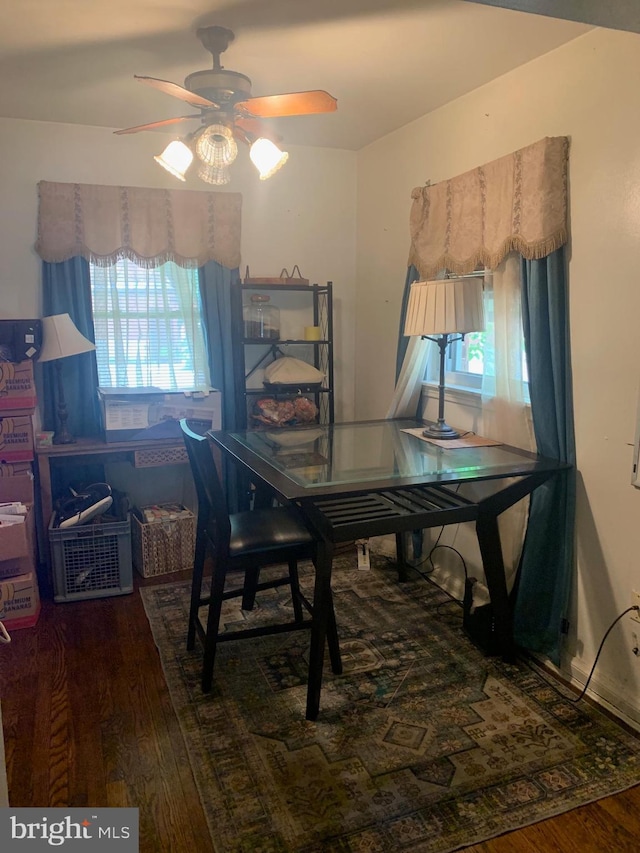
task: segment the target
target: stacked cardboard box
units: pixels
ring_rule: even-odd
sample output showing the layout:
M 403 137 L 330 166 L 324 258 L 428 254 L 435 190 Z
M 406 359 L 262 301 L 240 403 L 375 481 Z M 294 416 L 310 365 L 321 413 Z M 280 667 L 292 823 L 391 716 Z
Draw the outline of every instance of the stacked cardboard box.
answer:
M 0 523 L 0 619 L 8 630 L 31 626 L 36 623 L 40 610 L 40 603 L 36 567 L 36 545 L 34 515 L 34 494 L 32 464 L 34 457 L 34 444 L 32 418 L 36 404 L 32 360 L 17 363 L 0 361 L 0 503 L 20 502 L 26 506 L 24 522 L 14 524 Z
M 4 623 L 8 630 L 33 626 L 37 621 L 40 610 L 40 602 L 36 566 L 36 552 L 33 498 L 33 482 L 30 477 L 22 476 L 0 478 L 0 503 L 17 502 L 24 504 L 26 511 L 23 522 L 14 524 L 0 523 L 0 620 Z
M 34 458 L 34 443 L 32 417 L 36 406 L 36 396 L 32 361 L 28 360 L 19 363 L 0 361 L 0 465 L 11 465 L 17 463 L 32 462 Z

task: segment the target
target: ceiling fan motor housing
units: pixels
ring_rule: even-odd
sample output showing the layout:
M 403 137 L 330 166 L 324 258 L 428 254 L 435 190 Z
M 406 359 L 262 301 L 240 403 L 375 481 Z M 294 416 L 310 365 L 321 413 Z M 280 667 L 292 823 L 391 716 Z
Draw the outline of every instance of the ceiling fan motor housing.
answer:
M 219 70 L 206 70 L 195 72 L 187 76 L 184 83 L 186 89 L 221 105 L 232 105 L 251 96 L 251 80 L 246 75 L 230 70 L 223 69 Z

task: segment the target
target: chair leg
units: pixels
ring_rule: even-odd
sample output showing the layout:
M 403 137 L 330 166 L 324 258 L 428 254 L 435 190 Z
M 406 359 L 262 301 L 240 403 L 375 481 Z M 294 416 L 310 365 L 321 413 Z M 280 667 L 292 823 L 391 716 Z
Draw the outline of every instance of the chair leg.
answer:
M 297 560 L 293 559 L 288 562 L 290 584 L 295 621 L 298 622 L 302 622 L 304 617 L 300 596 L 299 576 L 298 571 Z
M 306 719 L 315 721 L 319 712 L 325 643 L 327 638 L 327 630 L 331 621 L 332 602 L 331 591 L 331 576 L 333 549 L 331 543 L 319 541 L 315 563 L 315 579 L 313 603 L 313 615 L 310 646 L 307 690 Z
M 254 606 L 257 591 L 257 587 L 259 580 L 260 566 L 250 567 L 245 570 L 245 576 L 243 590 L 242 603 L 241 605 L 243 610 L 252 611 Z
M 327 641 L 332 668 L 332 672 L 337 675 L 342 674 L 343 670 L 339 643 L 339 639 L 333 601 L 332 591 L 329 589 L 330 602 L 330 606 L 327 623 Z
M 199 604 L 202 596 L 202 585 L 206 552 L 206 541 L 203 534 L 197 533 L 192 579 L 189 618 L 187 637 L 187 650 L 193 650 L 195 645 L 196 627 L 196 621 L 198 617 Z
M 213 678 L 213 672 L 222 607 L 226 573 L 224 567 L 215 565 L 211 584 L 211 593 L 207 619 L 204 647 L 202 674 L 202 691 L 207 694 L 211 689 Z

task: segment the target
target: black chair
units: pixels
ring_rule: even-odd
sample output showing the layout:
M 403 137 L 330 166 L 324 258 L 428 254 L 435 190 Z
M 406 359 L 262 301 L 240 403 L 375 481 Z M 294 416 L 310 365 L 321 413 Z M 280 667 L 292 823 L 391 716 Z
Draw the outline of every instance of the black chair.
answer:
M 184 418 L 180 423 L 198 498 L 196 540 L 187 641 L 187 649 L 194 649 L 196 634 L 203 644 L 202 690 L 207 693 L 211 690 L 217 643 L 309 628 L 313 625 L 313 606 L 301 592 L 298 577 L 298 560 L 315 558 L 315 541 L 293 507 L 273 507 L 230 514 L 212 453 L 210 440 L 192 429 Z M 252 610 L 256 592 L 288 584 L 291 589 L 294 619 L 285 623 L 271 623 L 247 629 L 219 631 L 222 604 L 224 600 L 242 596 L 242 609 Z M 328 617 L 327 639 L 333 671 L 339 674 L 342 670 L 335 615 L 331 601 Z M 289 572 L 283 576 L 260 583 L 260 568 L 276 564 L 286 564 Z M 206 556 L 212 556 L 212 572 L 210 594 L 203 596 L 203 582 Z M 225 586 L 228 572 L 244 571 L 244 585 L 227 590 Z M 198 611 L 203 605 L 209 608 L 205 627 L 199 618 Z M 303 608 L 310 614 L 311 618 L 305 618 Z

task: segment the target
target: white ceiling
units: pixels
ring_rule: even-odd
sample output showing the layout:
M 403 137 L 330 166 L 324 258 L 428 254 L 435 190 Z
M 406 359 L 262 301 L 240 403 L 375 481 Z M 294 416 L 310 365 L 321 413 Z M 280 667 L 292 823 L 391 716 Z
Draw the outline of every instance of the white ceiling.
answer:
M 237 38 L 222 58 L 223 65 L 253 79 L 253 96 L 320 88 L 338 98 L 338 111 L 334 114 L 273 120 L 273 126 L 289 144 L 310 144 L 355 150 L 528 61 L 590 30 L 589 25 L 459 0 L 180 0 L 0 0 L 3 22 L 0 32 L 0 116 L 117 128 L 122 128 L 195 112 L 187 104 L 134 81 L 134 73 L 182 83 L 188 73 L 211 67 L 211 57 L 194 34 L 197 26 L 214 23 L 233 29 Z

